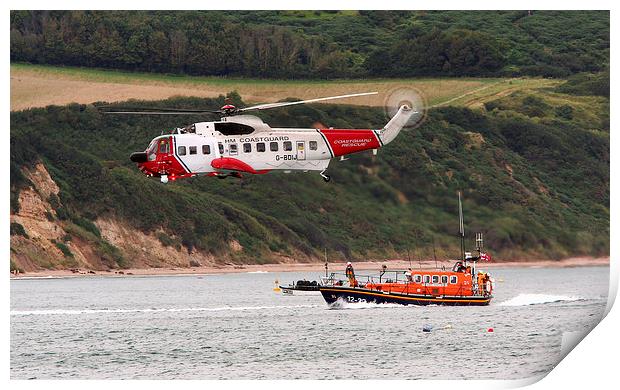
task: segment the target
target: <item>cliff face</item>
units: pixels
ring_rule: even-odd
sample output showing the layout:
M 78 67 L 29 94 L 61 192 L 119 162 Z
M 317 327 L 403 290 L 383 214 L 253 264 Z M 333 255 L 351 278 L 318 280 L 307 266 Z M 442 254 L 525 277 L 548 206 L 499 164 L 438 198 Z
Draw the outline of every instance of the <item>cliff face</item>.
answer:
M 11 236 L 11 266 L 22 271 L 33 271 L 43 269 L 83 268 L 97 270 L 115 269 L 121 266 L 142 267 L 188 267 L 192 265 L 207 265 L 215 263 L 213 256 L 195 251 L 191 253 L 181 246 L 164 246 L 155 234 L 145 234 L 135 230 L 119 219 L 109 218 L 101 218 L 94 221 L 101 237 L 96 237 L 68 220 L 59 218 L 58 213 L 49 201 L 54 198 L 58 199 L 59 187 L 50 176 L 46 168 L 41 162 L 30 168 L 23 168 L 22 172 L 32 185 L 19 191 L 19 212 L 10 215 L 12 229 L 20 232 Z M 121 263 L 113 261 L 101 251 L 106 249 L 106 245 L 117 249 L 122 259 Z

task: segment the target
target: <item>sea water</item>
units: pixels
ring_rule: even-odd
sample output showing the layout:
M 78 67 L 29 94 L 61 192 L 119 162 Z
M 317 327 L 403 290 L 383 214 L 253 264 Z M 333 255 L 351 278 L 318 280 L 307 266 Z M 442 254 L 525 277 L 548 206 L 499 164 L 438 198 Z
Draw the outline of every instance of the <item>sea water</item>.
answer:
M 490 270 L 495 281 L 494 298 L 489 307 L 410 306 L 344 303 L 330 309 L 321 296 L 285 296 L 273 291 L 275 278 L 284 283 L 302 279 L 318 280 L 321 273 L 260 273 L 176 276 L 122 277 L 91 276 L 78 278 L 11 280 L 10 373 L 12 379 L 44 379 L 67 378 L 94 379 L 493 379 L 522 379 L 546 374 L 560 361 L 564 332 L 587 332 L 600 321 L 605 310 L 609 279 L 609 267 L 585 267 L 581 268 L 511 268 Z M 431 332 L 421 331 L 427 324 L 433 328 Z

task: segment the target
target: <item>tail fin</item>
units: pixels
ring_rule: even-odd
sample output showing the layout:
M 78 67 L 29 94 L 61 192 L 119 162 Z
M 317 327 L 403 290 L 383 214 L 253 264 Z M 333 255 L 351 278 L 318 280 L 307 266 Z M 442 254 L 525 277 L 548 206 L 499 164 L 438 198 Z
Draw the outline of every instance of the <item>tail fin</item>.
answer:
M 394 116 L 384 127 L 380 132 L 379 135 L 383 145 L 385 145 L 394 140 L 399 133 L 413 115 L 417 113 L 410 107 L 406 105 L 402 105 Z

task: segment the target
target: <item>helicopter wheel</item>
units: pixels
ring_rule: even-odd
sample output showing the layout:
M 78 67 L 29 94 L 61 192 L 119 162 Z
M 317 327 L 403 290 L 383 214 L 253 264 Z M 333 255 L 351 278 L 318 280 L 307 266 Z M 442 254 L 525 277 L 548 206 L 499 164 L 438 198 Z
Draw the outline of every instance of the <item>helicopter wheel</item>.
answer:
M 326 182 L 330 182 L 331 178 L 329 175 L 325 175 L 323 178 L 324 181 Z

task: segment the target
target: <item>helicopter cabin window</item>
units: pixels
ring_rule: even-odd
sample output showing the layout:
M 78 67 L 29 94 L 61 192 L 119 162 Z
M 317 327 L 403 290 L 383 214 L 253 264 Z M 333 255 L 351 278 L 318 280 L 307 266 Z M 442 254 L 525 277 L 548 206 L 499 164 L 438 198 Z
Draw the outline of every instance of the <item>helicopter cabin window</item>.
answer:
M 274 152 L 278 151 L 278 143 L 276 142 L 270 142 L 270 151 Z
M 224 153 L 224 147 L 222 143 L 218 143 L 218 145 L 219 153 L 222 154 Z
M 206 155 L 206 154 L 210 154 L 211 153 L 210 149 L 210 145 L 202 145 L 202 153 Z
M 417 283 L 421 283 L 422 279 L 422 276 L 420 275 L 414 275 L 414 282 Z
M 165 154 L 169 153 L 169 145 L 168 140 L 164 139 L 160 141 L 159 149 L 159 153 L 161 153 Z
M 254 128 L 250 126 L 244 124 L 229 122 L 214 123 L 215 130 L 227 136 L 232 135 L 242 135 L 249 134 L 254 132 Z
M 309 141 L 309 146 L 310 150 L 317 150 L 317 141 Z
M 432 283 L 435 284 L 439 283 L 439 276 L 437 275 L 433 275 L 432 278 Z
M 251 145 L 250 143 L 244 143 L 243 146 L 243 152 L 246 153 L 251 153 L 252 150 Z
M 283 143 L 283 147 L 284 151 L 292 151 L 292 142 L 290 141 L 286 141 Z
M 186 147 L 184 146 L 178 146 L 177 151 L 178 155 L 182 156 L 185 155 L 186 155 Z
M 238 147 L 236 143 L 233 143 L 229 145 L 229 154 L 232 155 L 236 155 L 238 152 Z
M 441 283 L 443 284 L 447 284 L 448 282 L 448 276 L 446 275 L 442 275 L 441 278 Z
M 197 154 L 197 147 L 195 146 L 189 146 L 189 153 L 190 155 L 194 155 Z
M 430 282 L 430 275 L 424 275 L 423 279 L 425 284 L 431 283 Z
M 259 142 L 261 143 L 257 143 L 256 148 L 257 152 L 265 152 L 266 148 L 265 150 L 265 143 Z
M 458 280 L 458 277 L 456 276 L 451 276 L 450 279 L 450 284 L 457 284 Z

